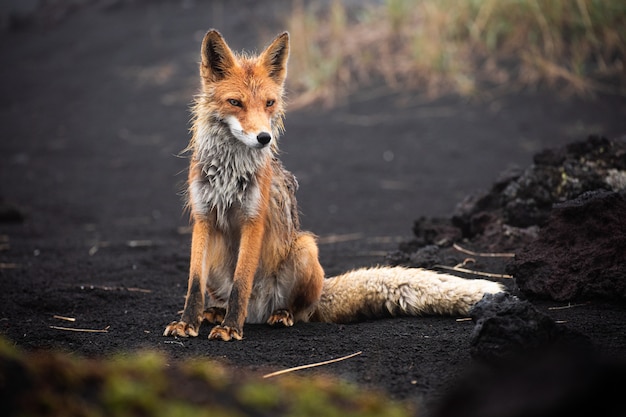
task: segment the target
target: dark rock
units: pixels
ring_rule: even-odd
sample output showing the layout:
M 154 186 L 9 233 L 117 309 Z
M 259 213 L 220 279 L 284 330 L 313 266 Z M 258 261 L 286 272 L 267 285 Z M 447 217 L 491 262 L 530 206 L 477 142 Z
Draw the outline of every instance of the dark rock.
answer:
M 615 191 L 623 189 L 626 182 L 626 142 L 619 140 L 612 141 L 602 137 L 590 136 L 586 141 L 576 142 L 563 148 L 543 150 L 534 156 L 534 163 L 524 170 L 515 169 L 505 172 L 494 183 L 489 192 L 478 192 L 468 196 L 456 207 L 452 221 L 455 226 L 462 230 L 464 238 L 471 238 L 484 232 L 486 213 L 500 217 L 503 224 L 523 228 L 535 225 L 543 226 L 548 218 L 553 204 L 562 202 L 575 198 L 583 192 L 603 188 L 609 188 Z
M 457 227 L 453 225 L 451 219 L 439 218 L 433 218 L 421 217 L 415 221 L 413 228 L 413 232 L 417 239 L 422 240 L 427 245 L 434 244 L 440 246 L 448 246 L 462 238 L 462 232 Z
M 604 137 L 590 136 L 587 140 L 573 143 L 561 148 L 545 150 L 535 155 L 533 164 L 523 170 L 509 170 L 495 181 L 490 191 L 471 194 L 458 204 L 451 218 L 419 218 L 413 228 L 415 239 L 404 245 L 391 258 L 395 264 L 428 267 L 436 263 L 449 265 L 447 260 L 456 257 L 461 263 L 466 260 L 452 244 L 457 243 L 476 252 L 513 252 L 517 258 L 493 258 L 486 272 L 505 271 L 514 276 L 525 295 L 547 297 L 557 300 L 596 297 L 626 300 L 626 243 L 625 236 L 626 208 L 621 197 L 578 198 L 586 192 L 601 189 L 616 193 L 626 190 L 626 142 L 624 138 L 610 140 Z M 436 254 L 430 249 L 421 250 L 427 245 L 437 245 L 439 249 Z M 474 268 L 479 267 L 480 259 L 473 263 Z
M 434 245 L 430 245 L 422 248 L 418 250 L 410 256 L 410 266 L 415 267 L 427 268 L 431 268 L 438 264 L 442 264 L 442 259 L 440 255 L 440 251 L 438 246 Z
M 452 219 L 452 224 L 461 230 L 464 238 L 471 238 L 482 233 L 485 228 L 485 216 L 492 216 L 502 217 L 498 210 L 500 205 L 498 193 L 490 192 L 479 192 L 466 196 L 456 207 Z
M 581 352 L 572 346 L 561 346 L 561 349 L 550 349 L 539 351 L 491 366 L 476 367 L 453 384 L 443 397 L 434 413 L 435 417 L 542 417 L 588 415 L 621 417 L 625 415 L 621 382 L 626 378 L 626 365 L 623 361 L 603 359 L 594 354 Z
M 476 324 L 471 336 L 470 351 L 473 358 L 484 363 L 501 363 L 521 355 L 527 355 L 544 350 L 572 344 L 583 350 L 591 349 L 590 343 L 586 337 L 562 325 L 558 325 L 548 316 L 540 312 L 529 301 L 522 301 L 517 298 L 506 293 L 488 294 L 471 309 L 470 315 Z
M 592 348 L 590 341 L 584 336 L 556 323 L 550 318 L 537 310 L 529 303 L 502 293 L 495 295 L 488 295 L 473 308 L 471 314 L 476 323 L 472 338 L 472 357 L 478 360 L 481 366 L 474 367 L 465 376 L 454 383 L 440 401 L 433 415 L 440 417 L 543 417 L 577 415 L 623 416 L 624 412 L 620 382 L 626 378 L 626 364 L 621 360 L 602 358 Z
M 392 266 L 407 265 L 410 260 L 410 253 L 413 253 L 413 251 L 408 252 L 401 247 L 400 249 L 386 254 L 385 259 L 386 264 Z
M 537 239 L 519 251 L 513 263 L 508 266 L 507 271 L 515 276 L 517 284 L 523 292 L 529 296 L 547 297 L 556 300 L 572 300 L 584 298 L 626 299 L 626 192 L 617 193 L 603 190 L 585 193 L 578 198 L 555 206 L 547 225 L 541 230 Z

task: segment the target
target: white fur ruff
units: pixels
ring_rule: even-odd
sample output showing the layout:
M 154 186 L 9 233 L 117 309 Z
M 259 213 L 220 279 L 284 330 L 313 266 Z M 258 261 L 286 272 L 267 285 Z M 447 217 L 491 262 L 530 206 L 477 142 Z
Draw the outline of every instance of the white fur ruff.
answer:
M 272 149 L 268 147 L 259 149 L 250 147 L 235 138 L 226 124 L 215 120 L 208 124 L 196 121 L 194 142 L 195 156 L 202 168 L 203 175 L 192 182 L 189 186 L 189 196 L 196 214 L 206 215 L 212 210 L 216 210 L 218 225 L 223 228 L 227 227 L 227 212 L 235 203 L 244 210 L 249 217 L 255 215 L 259 208 L 260 191 L 258 187 L 257 179 L 255 175 L 272 154 Z

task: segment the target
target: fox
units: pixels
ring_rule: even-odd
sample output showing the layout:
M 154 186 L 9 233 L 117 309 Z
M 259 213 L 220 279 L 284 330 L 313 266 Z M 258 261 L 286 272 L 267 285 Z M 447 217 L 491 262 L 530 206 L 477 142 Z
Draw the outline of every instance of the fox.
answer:
M 166 326 L 163 336 L 197 337 L 203 321 L 213 324 L 208 336 L 211 340 L 242 340 L 244 323 L 266 323 L 272 326 L 290 327 L 295 323 L 308 321 L 344 323 L 394 316 L 415 316 L 427 314 L 463 315 L 486 294 L 505 291 L 501 284 L 487 280 L 462 278 L 421 268 L 381 266 L 357 269 L 335 277 L 326 278 L 319 260 L 316 236 L 301 229 L 296 194 L 298 182 L 278 158 L 278 139 L 284 131 L 285 103 L 285 84 L 290 45 L 288 32 L 280 33 L 260 54 L 234 53 L 217 30 L 211 29 L 204 36 L 201 47 L 200 90 L 191 107 L 191 137 L 187 150 L 190 154 L 186 198 L 192 224 L 190 264 L 185 304 L 181 317 Z

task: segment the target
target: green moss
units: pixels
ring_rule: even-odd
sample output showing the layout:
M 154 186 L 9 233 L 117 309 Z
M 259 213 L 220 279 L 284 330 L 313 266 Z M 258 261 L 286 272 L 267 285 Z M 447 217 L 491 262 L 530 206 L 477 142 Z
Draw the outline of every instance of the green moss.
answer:
M 4 405 L 10 415 L 27 416 L 39 415 L 89 417 L 195 417 L 292 416 L 324 416 L 328 417 L 385 416 L 398 417 L 411 415 L 410 410 L 401 404 L 392 403 L 382 395 L 363 391 L 354 385 L 328 378 L 301 378 L 287 376 L 266 380 L 253 376 L 236 376 L 226 368 L 210 361 L 196 360 L 170 366 L 164 356 L 149 351 L 115 357 L 111 359 L 89 360 L 61 354 L 46 352 L 23 354 L 0 337 L 0 389 L 11 390 Z

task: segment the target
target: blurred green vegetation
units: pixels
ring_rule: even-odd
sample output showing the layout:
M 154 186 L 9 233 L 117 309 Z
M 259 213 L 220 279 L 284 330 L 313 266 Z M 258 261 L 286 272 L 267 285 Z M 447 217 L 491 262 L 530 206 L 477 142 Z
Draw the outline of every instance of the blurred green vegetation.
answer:
M 234 371 L 214 362 L 200 359 L 191 359 L 171 364 L 164 355 L 152 352 L 138 352 L 107 359 L 85 359 L 57 352 L 24 353 L 15 348 L 7 340 L 0 338 L 0 398 L 4 415 L 12 416 L 115 417 L 135 416 L 156 417 L 181 417 L 300 416 L 356 417 L 375 416 L 404 417 L 415 414 L 407 405 L 392 402 L 380 394 L 358 389 L 354 386 L 334 379 L 317 377 L 303 378 L 292 375 L 263 379 L 258 375 L 245 374 L 241 371 Z

